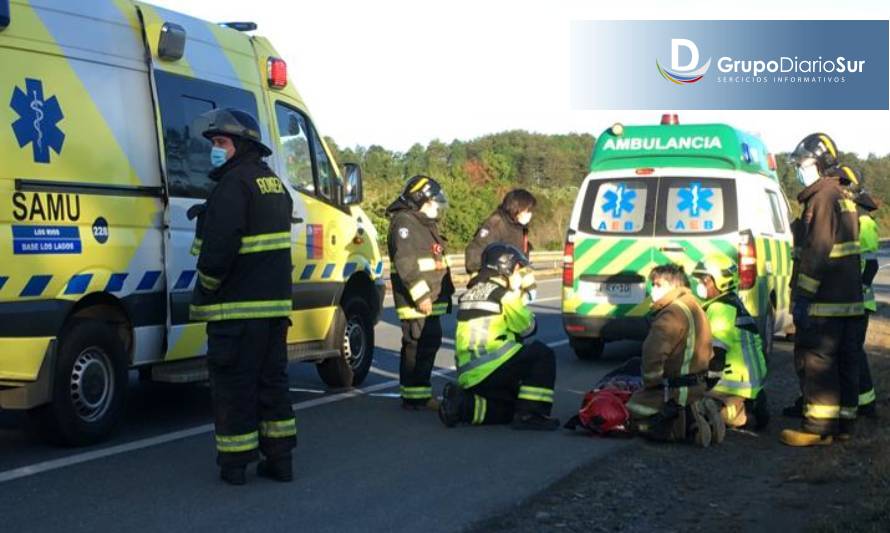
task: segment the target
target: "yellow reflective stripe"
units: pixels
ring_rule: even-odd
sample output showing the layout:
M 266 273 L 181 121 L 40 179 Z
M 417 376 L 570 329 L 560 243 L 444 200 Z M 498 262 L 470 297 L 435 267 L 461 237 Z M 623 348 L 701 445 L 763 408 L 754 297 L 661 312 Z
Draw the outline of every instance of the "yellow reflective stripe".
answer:
M 293 436 L 297 435 L 296 422 L 294 417 L 289 419 L 282 420 L 260 421 L 260 436 L 271 438 L 281 438 Z
M 876 394 L 873 388 L 868 391 L 859 395 L 858 401 L 858 405 L 861 406 L 867 405 L 876 401 Z
M 478 395 L 474 395 L 474 413 L 473 417 L 472 424 L 480 425 L 484 423 L 485 417 L 487 413 L 487 401 L 485 398 Z
M 809 314 L 813 316 L 832 317 L 840 317 L 859 316 L 864 314 L 865 310 L 863 302 L 854 302 L 850 303 L 815 303 L 810 305 L 809 310 Z
M 291 245 L 291 237 L 290 232 L 276 232 L 242 237 L 241 242 L 241 246 L 239 250 L 239 254 L 245 254 L 269 251 L 277 250 L 290 249 Z
M 202 239 L 195 238 L 191 246 L 190 254 L 197 257 L 200 253 L 203 242 Z
M 430 288 L 426 281 L 421 280 L 412 287 L 409 292 L 413 300 L 416 301 L 420 300 L 423 296 L 430 292 Z
M 678 299 L 674 301 L 682 310 L 688 322 L 688 329 L 686 339 L 686 343 L 683 363 L 681 369 L 681 375 L 685 376 L 689 374 L 690 369 L 694 354 L 696 331 L 693 315 L 687 305 Z M 678 403 L 682 406 L 686 406 L 688 395 L 688 388 L 684 386 L 679 388 L 678 393 Z
M 851 241 L 835 244 L 832 248 L 829 257 L 832 258 L 836 258 L 859 254 L 861 250 L 860 243 Z
M 857 415 L 857 407 L 842 407 L 839 411 L 839 418 L 849 420 L 856 419 Z
M 856 204 L 852 201 L 848 199 L 842 199 L 838 201 L 839 207 L 841 212 L 857 212 Z
M 432 397 L 432 387 L 411 387 L 401 386 L 401 397 L 404 399 L 428 399 Z
M 409 191 L 413 193 L 418 191 L 422 189 L 424 185 L 426 185 L 429 181 L 428 179 L 424 177 L 419 180 L 418 181 Z
M 202 286 L 208 290 L 213 291 L 217 290 L 221 284 L 221 280 L 205 274 L 199 270 L 197 272 L 199 280 Z
M 820 134 L 819 137 L 823 142 L 829 150 L 833 157 L 837 157 L 837 152 L 836 148 L 830 138 L 825 135 Z
M 431 258 L 421 258 L 417 260 L 418 266 L 420 272 L 430 272 L 436 270 L 436 263 L 435 259 Z
M 518 395 L 518 400 L 535 401 L 549 403 L 553 403 L 553 399 L 554 391 L 551 389 L 527 386 L 521 386 Z
M 820 281 L 814 279 L 804 274 L 799 274 L 798 279 L 798 286 L 803 289 L 809 292 L 814 293 L 818 291 L 820 285 Z
M 216 446 L 218 451 L 226 453 L 235 453 L 249 451 L 258 448 L 259 444 L 259 439 L 257 430 L 253 432 L 239 435 L 216 435 Z
M 804 415 L 806 418 L 821 419 L 834 419 L 839 417 L 841 409 L 840 406 L 834 405 L 829 405 L 807 404 L 804 411 Z
M 194 321 L 213 321 L 238 319 L 288 317 L 292 309 L 292 300 L 270 300 L 268 301 L 251 301 L 233 302 L 205 305 L 190 305 L 190 318 Z
M 416 310 L 416 308 L 408 306 L 397 308 L 397 315 L 400 320 L 421 319 L 430 316 L 440 316 L 447 313 L 448 305 L 447 303 L 434 303 L 431 315 L 425 315 Z

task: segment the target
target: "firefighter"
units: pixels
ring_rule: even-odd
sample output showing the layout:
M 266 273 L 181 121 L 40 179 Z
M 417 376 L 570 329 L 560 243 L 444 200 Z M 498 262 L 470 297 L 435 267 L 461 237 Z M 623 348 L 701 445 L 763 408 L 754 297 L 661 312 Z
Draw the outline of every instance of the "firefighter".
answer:
M 489 244 L 500 242 L 513 245 L 528 257 L 533 247 L 529 241 L 529 227 L 537 201 L 532 193 L 524 189 L 515 189 L 506 194 L 497 210 L 488 217 L 478 229 L 473 239 L 469 244 L 465 253 L 465 268 L 471 276 L 477 274 L 482 266 L 482 253 Z M 534 273 L 531 266 L 523 268 L 523 285 L 522 289 L 527 301 L 534 301 L 537 293 Z
M 462 422 L 478 425 L 512 423 L 513 429 L 556 430 L 560 422 L 550 416 L 553 400 L 555 376 L 555 356 L 553 350 L 539 341 L 523 344 L 523 340 L 533 335 L 536 329 L 534 315 L 521 296 L 522 278 L 521 269 L 528 266 L 528 259 L 517 247 L 504 243 L 492 243 L 482 253 L 481 270 L 468 284 L 467 292 L 460 297 L 455 355 L 459 383 L 446 383 L 439 412 L 440 419 L 448 428 Z
M 877 310 L 875 296 L 872 285 L 879 268 L 877 254 L 879 247 L 879 238 L 876 221 L 869 214 L 877 209 L 876 203 L 865 190 L 862 175 L 847 165 L 841 165 L 839 175 L 841 180 L 846 182 L 849 191 L 857 207 L 859 226 L 859 235 L 865 316 L 863 321 L 858 353 L 859 365 L 859 384 L 858 415 L 877 418 L 876 396 L 865 347 L 865 343 L 869 319 L 869 315 Z
M 764 387 L 767 369 L 762 340 L 755 321 L 737 295 L 738 281 L 738 268 L 733 260 L 722 254 L 713 254 L 699 261 L 692 274 L 696 282 L 696 295 L 703 301 L 702 306 L 707 316 L 712 337 L 715 364 L 710 367 L 718 372 L 709 394 L 720 402 L 724 421 L 730 427 L 751 427 L 761 430 L 768 422 L 769 418 Z
M 290 235 L 292 200 L 284 185 L 262 159 L 272 152 L 262 141 L 257 120 L 245 111 L 228 108 L 211 111 L 201 117 L 208 122 L 203 134 L 212 144 L 210 178 L 217 182 L 199 219 L 197 272 L 198 277 L 190 309 L 191 320 L 207 322 L 208 361 L 215 419 L 217 458 L 223 480 L 234 485 L 244 485 L 246 465 L 264 455 L 257 468 L 258 475 L 281 481 L 292 481 L 292 451 L 296 444 L 296 426 L 288 391 L 286 338 L 292 305 Z
M 797 176 L 805 188 L 797 197 L 804 209 L 794 235 L 798 255 L 792 278 L 792 312 L 795 328 L 795 356 L 802 381 L 803 400 L 802 405 L 803 422 L 800 430 L 786 429 L 781 432 L 781 442 L 791 446 L 831 445 L 834 434 L 845 440 L 851 436 L 855 423 L 858 400 L 858 351 L 864 323 L 864 313 L 857 208 L 837 176 L 838 150 L 832 139 L 825 134 L 815 133 L 804 138 L 792 153 L 791 160 L 797 168 Z
M 631 418 L 632 431 L 654 440 L 679 441 L 691 437 L 698 446 L 707 447 L 713 442 L 721 443 L 725 434 L 725 425 L 716 402 L 705 396 L 709 365 L 712 358 L 711 335 L 707 317 L 690 291 L 687 277 L 682 267 L 674 264 L 656 266 L 649 275 L 653 317 L 642 347 L 642 366 L 643 388 L 633 394 L 627 405 Z
M 433 398 L 430 379 L 436 355 L 442 340 L 441 316 L 451 312 L 451 300 L 454 290 L 446 255 L 445 240 L 439 233 L 438 224 L 448 204 L 440 184 L 430 177 L 419 175 L 408 179 L 401 195 L 387 208 L 386 213 L 391 220 L 388 236 L 388 250 L 391 263 L 391 278 L 397 315 L 401 322 L 402 336 L 400 376 L 402 407 L 409 410 L 438 409 L 438 401 Z

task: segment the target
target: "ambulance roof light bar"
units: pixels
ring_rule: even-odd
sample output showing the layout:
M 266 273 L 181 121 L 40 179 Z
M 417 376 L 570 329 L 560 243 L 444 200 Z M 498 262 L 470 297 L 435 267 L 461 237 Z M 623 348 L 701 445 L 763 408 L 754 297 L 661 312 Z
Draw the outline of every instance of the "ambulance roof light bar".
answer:
M 255 31 L 258 27 L 256 23 L 252 22 L 221 22 L 218 26 L 226 27 L 241 32 Z
M 678 114 L 674 113 L 667 113 L 662 115 L 660 125 L 679 125 L 679 121 Z

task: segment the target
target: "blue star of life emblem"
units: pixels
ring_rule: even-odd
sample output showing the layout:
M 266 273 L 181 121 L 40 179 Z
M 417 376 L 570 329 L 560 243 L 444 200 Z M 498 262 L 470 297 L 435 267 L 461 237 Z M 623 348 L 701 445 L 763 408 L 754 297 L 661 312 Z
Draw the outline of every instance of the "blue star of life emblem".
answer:
M 40 163 L 50 163 L 50 148 L 57 154 L 61 153 L 65 135 L 56 124 L 65 117 L 56 96 L 44 100 L 43 83 L 39 80 L 26 78 L 24 91 L 19 87 L 15 87 L 9 106 L 21 117 L 11 125 L 21 149 L 31 142 L 34 161 Z
M 701 184 L 697 182 L 692 182 L 688 188 L 681 189 L 678 193 L 680 200 L 676 208 L 680 211 L 688 211 L 690 217 L 699 217 L 702 211 L 709 211 L 714 207 L 710 199 L 714 194 L 713 190 L 707 188 L 703 188 Z
M 632 189 L 628 189 L 624 183 L 620 183 L 616 188 L 615 191 L 609 190 L 603 196 L 606 201 L 602 207 L 603 211 L 607 213 L 611 212 L 613 218 L 620 218 L 623 212 L 630 214 L 635 210 L 634 200 L 638 193 Z

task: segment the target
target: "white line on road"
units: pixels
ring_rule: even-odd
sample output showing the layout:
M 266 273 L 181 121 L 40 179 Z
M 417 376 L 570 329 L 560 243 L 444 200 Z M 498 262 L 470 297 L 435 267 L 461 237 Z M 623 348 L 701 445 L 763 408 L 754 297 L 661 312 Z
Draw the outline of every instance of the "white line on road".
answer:
M 215 426 L 211 423 L 109 447 L 75 454 L 69 456 L 28 465 L 0 472 L 0 483 L 3 483 L 43 473 L 100 459 L 140 450 L 212 432 Z M 396 379 L 357 389 L 352 389 L 328 396 L 295 403 L 291 406 L 298 411 L 345 400 L 398 386 L 400 382 Z M 447 379 L 455 370 L 437 370 L 433 374 Z M 372 372 L 388 377 L 398 375 L 372 367 Z M 568 340 L 564 340 L 547 343 L 552 348 L 567 344 Z

